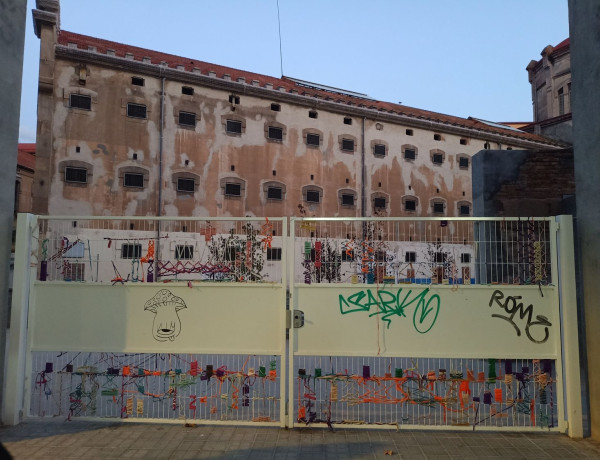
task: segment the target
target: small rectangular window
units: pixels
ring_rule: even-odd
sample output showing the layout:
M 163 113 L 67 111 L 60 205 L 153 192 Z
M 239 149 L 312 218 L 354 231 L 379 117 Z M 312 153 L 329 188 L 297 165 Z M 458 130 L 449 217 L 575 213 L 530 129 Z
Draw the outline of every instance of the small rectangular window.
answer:
M 127 106 L 127 116 L 129 117 L 145 119 L 147 116 L 147 109 L 146 105 L 136 104 L 132 103 L 128 103 Z
M 445 263 L 446 261 L 446 253 L 442 252 L 436 252 L 434 255 L 435 258 L 434 259 L 435 263 Z
M 65 265 L 63 275 L 63 279 L 66 281 L 85 281 L 85 263 L 70 263 Z
M 459 209 L 461 217 L 462 216 L 469 216 L 470 214 L 470 206 L 466 205 L 461 205 Z
M 267 248 L 267 252 L 266 257 L 267 255 L 267 261 L 280 261 L 282 258 L 282 250 L 281 248 L 277 248 L 271 247 L 273 248 Z
M 373 154 L 376 156 L 385 156 L 386 154 L 386 146 L 382 144 L 375 144 L 374 147 Z
M 241 121 L 235 120 L 227 120 L 226 123 L 226 131 L 227 133 L 240 134 L 242 133 L 242 125 Z
M 377 209 L 385 209 L 386 207 L 386 198 L 378 197 L 376 198 L 374 198 L 374 208 Z
M 386 252 L 382 250 L 379 250 L 375 252 L 375 261 L 378 262 L 385 262 L 386 260 Z
M 179 124 L 181 125 L 195 127 L 196 123 L 196 115 L 195 113 L 179 111 Z
M 320 195 L 319 191 L 311 190 L 310 190 L 306 192 L 306 200 L 307 202 L 318 203 L 320 202 Z
M 268 130 L 268 137 L 269 139 L 278 140 L 282 140 L 283 138 L 283 129 L 280 127 L 269 127 Z
M 433 154 L 432 157 L 432 162 L 435 164 L 442 164 L 443 162 L 443 155 L 438 153 L 439 154 Z
M 281 107 L 280 104 L 274 103 L 272 103 L 271 106 L 271 110 L 274 111 L 280 112 L 281 111 Z
M 175 248 L 175 259 L 178 260 L 188 260 L 193 259 L 194 247 L 190 245 L 176 245 Z
M 459 160 L 459 167 L 461 168 L 465 168 L 465 169 L 469 167 L 469 159 L 466 157 L 460 157 Z
M 70 107 L 85 110 L 91 110 L 91 97 L 89 96 L 77 94 L 70 94 Z
M 414 200 L 406 200 L 405 203 L 405 210 L 408 211 L 415 211 L 416 209 L 416 201 Z
M 313 118 L 314 119 L 318 118 L 318 113 L 315 111 L 309 111 L 309 118 Z
M 345 117 L 344 120 L 344 124 L 348 125 L 352 125 L 352 118 L 348 117 Z
M 439 134 L 434 134 L 434 140 L 439 141 L 443 140 L 442 139 L 441 135 Z
M 436 213 L 444 213 L 444 203 L 440 202 L 436 202 L 434 203 L 433 204 L 433 212 Z
M 341 261 L 346 262 L 352 262 L 354 259 L 354 251 L 350 250 L 351 251 L 343 250 L 342 249 L 341 257 Z
M 143 188 L 144 184 L 144 175 L 135 173 L 124 173 L 123 187 L 139 188 Z
M 354 151 L 354 140 L 352 139 L 342 139 L 342 150 L 345 151 Z
M 182 89 L 182 94 L 187 95 L 193 95 L 194 93 L 194 88 L 186 86 L 183 86 Z
M 144 86 L 144 78 L 138 77 L 132 77 L 131 81 L 132 85 L 140 86 Z
M 232 183 L 226 183 L 225 186 L 225 195 L 228 196 L 241 196 L 241 186 L 240 184 Z
M 240 100 L 239 96 L 231 95 L 229 97 L 229 103 L 234 104 L 240 104 Z
M 408 160 L 415 160 L 416 158 L 416 153 L 414 149 L 405 149 L 404 156 L 405 159 Z
M 65 182 L 80 183 L 87 183 L 87 171 L 85 168 L 65 167 Z
M 409 136 L 413 136 L 414 133 L 412 129 L 406 129 L 406 135 Z
M 405 262 L 409 263 L 413 263 L 416 262 L 416 252 L 406 252 L 405 255 Z
M 184 178 L 178 178 L 177 181 L 177 191 L 180 192 L 192 192 L 192 194 L 195 190 L 195 181 L 194 179 Z
M 467 253 L 461 253 L 461 263 L 470 263 L 471 259 L 471 254 Z
M 355 198 L 353 194 L 342 194 L 341 197 L 341 204 L 344 206 L 354 206 L 354 198 Z
M 124 243 L 121 247 L 121 259 L 140 259 L 142 252 L 142 248 L 141 244 L 133 243 Z
M 283 191 L 281 187 L 268 187 L 267 192 L 267 197 L 268 199 L 277 200 L 282 200 L 283 195 Z
M 467 139 L 463 138 L 460 139 L 460 144 L 463 145 L 467 145 Z
M 310 132 L 307 136 L 306 141 L 307 145 L 318 146 L 320 145 L 320 135 L 318 134 L 310 134 Z

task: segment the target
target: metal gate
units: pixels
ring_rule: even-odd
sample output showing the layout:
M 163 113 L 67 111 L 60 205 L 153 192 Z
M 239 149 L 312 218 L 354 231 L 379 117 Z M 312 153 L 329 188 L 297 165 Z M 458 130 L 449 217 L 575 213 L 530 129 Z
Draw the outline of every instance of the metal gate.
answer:
M 290 229 L 293 240 L 291 277 L 295 326 L 290 336 L 290 426 L 308 424 L 409 428 L 523 430 L 535 429 L 566 430 L 573 436 L 581 436 L 581 407 L 573 259 L 572 222 L 570 216 L 541 219 L 429 219 L 292 219 Z
M 177 421 L 295 426 L 304 425 L 455 429 L 560 430 L 581 437 L 581 406 L 574 278 L 572 222 L 569 216 L 542 219 L 406 218 L 347 219 L 291 218 L 289 237 L 286 218 L 151 218 L 41 217 L 19 215 L 4 421 L 17 424 L 21 417 L 60 416 L 65 418 L 112 417 L 126 420 Z M 286 311 L 287 290 L 292 301 Z

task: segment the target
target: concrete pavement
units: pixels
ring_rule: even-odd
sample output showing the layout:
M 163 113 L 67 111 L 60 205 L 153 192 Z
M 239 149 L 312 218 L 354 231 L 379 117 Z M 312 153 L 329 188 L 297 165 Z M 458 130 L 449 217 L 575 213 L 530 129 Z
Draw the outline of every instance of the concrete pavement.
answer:
M 75 421 L 52 421 L 29 421 L 13 427 L 0 427 L 0 441 L 15 459 L 45 458 L 60 459 L 72 458 L 99 459 L 135 458 L 180 459 L 210 458 L 253 459 L 297 459 L 311 457 L 315 459 L 378 458 L 386 459 L 401 458 L 418 459 L 485 458 L 489 457 L 517 459 L 550 458 L 600 458 L 600 443 L 589 440 L 573 440 L 562 434 L 545 432 L 533 433 L 422 431 L 336 428 L 335 433 L 325 429 L 307 428 L 288 430 L 273 428 L 197 425 L 191 426 L 169 424 L 97 422 Z

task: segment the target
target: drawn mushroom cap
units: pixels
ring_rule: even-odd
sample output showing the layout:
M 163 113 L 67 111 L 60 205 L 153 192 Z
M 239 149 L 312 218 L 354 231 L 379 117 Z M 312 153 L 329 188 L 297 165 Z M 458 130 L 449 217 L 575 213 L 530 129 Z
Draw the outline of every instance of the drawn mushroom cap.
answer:
M 173 295 L 170 291 L 166 289 L 162 289 L 155 294 L 151 299 L 146 302 L 144 306 L 144 310 L 149 310 L 156 313 L 157 309 L 162 307 L 169 306 L 174 306 L 176 312 L 180 310 L 187 307 L 183 299 L 177 296 Z

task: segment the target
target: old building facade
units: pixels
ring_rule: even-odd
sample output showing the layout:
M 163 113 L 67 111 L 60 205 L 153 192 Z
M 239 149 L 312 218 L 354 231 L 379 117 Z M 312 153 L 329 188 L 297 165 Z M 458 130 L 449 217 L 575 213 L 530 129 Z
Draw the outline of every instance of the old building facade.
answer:
M 36 180 L 34 186 L 34 212 L 64 215 L 279 216 L 472 216 L 471 156 L 482 149 L 545 149 L 559 147 L 561 143 L 473 118 L 465 119 L 374 100 L 364 95 L 292 79 L 265 76 L 59 30 L 59 2 L 40 0 L 34 14 L 35 29 L 41 43 L 39 89 Z

